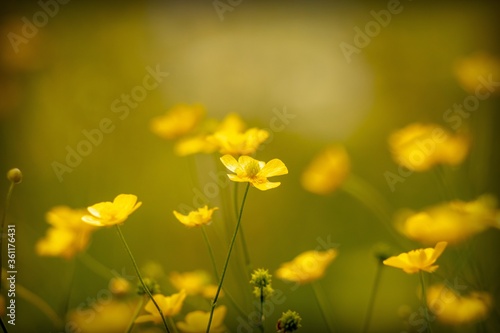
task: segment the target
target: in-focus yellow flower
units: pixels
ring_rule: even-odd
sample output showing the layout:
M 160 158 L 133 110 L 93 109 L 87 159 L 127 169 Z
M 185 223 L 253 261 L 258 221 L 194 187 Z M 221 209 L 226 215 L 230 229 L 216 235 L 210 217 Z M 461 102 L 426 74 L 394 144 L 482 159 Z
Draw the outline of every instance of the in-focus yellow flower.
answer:
M 429 308 L 440 322 L 451 325 L 460 326 L 480 321 L 486 319 L 489 315 L 492 308 L 493 302 L 491 295 L 485 292 L 478 292 L 476 291 L 470 292 L 466 295 L 460 295 L 452 289 L 442 284 L 437 284 L 428 288 L 427 293 L 427 303 Z
M 202 270 L 196 270 L 194 271 L 186 272 L 182 273 L 176 272 L 172 272 L 170 275 L 170 281 L 174 287 L 178 290 L 185 290 L 188 295 L 204 294 L 207 287 L 211 287 L 211 277 L 206 271 Z
M 309 164 L 302 174 L 301 179 L 302 186 L 308 191 L 316 194 L 323 195 L 329 194 L 339 188 L 347 177 L 350 171 L 350 159 L 344 147 L 340 145 L 331 145 L 318 154 Z
M 439 266 L 434 264 L 439 257 L 440 257 L 447 245 L 447 242 L 440 242 L 436 244 L 435 248 L 429 248 L 413 250 L 406 253 L 402 253 L 397 256 L 393 256 L 383 261 L 385 265 L 399 268 L 408 274 L 417 273 L 421 271 L 425 271 L 431 273 L 435 271 Z
M 153 297 L 160 308 L 164 317 L 172 317 L 176 315 L 181 311 L 186 295 L 185 290 L 181 290 L 179 293 L 173 294 L 169 296 L 165 296 L 161 294 L 157 294 L 153 296 Z M 162 319 L 157 309 L 152 300 L 149 300 L 144 309 L 149 314 L 142 315 L 137 317 L 134 323 L 139 323 L 152 322 L 156 324 L 162 323 Z
M 398 226 L 402 234 L 411 239 L 427 244 L 434 244 L 439 241 L 445 241 L 451 244 L 455 244 L 465 240 L 476 234 L 481 232 L 490 227 L 499 227 L 497 216 L 496 201 L 494 197 L 490 195 L 484 195 L 473 201 L 467 202 L 458 200 L 433 206 L 422 211 L 410 214 Z
M 170 109 L 165 115 L 153 118 L 151 122 L 151 128 L 152 132 L 165 139 L 174 139 L 187 134 L 195 129 L 205 114 L 203 106 L 197 104 L 191 105 L 179 104 Z
M 207 328 L 210 312 L 198 311 L 194 311 L 187 314 L 184 320 L 176 323 L 178 329 L 186 333 L 205 333 Z M 227 312 L 227 308 L 223 305 L 221 305 L 214 310 L 210 331 L 214 333 L 221 333 L 226 331 L 226 328 L 223 323 Z
M 500 75 L 500 59 L 484 51 L 480 51 L 456 61 L 454 68 L 455 75 L 461 86 L 468 92 L 477 96 L 481 95 L 487 97 L 491 93 L 500 93 L 499 89 L 495 89 L 490 86 L 486 87 L 484 83 L 487 82 L 493 78 L 498 78 Z
M 128 217 L 131 214 L 142 205 L 142 202 L 137 202 L 137 196 L 130 194 L 120 194 L 115 198 L 113 202 L 101 202 L 87 208 L 88 212 L 92 215 L 86 215 L 82 217 L 83 221 L 96 226 L 110 226 L 123 223 Z
M 176 218 L 183 224 L 189 227 L 194 227 L 198 226 L 207 225 L 211 223 L 212 219 L 212 215 L 214 211 L 218 209 L 218 207 L 208 209 L 207 205 L 195 211 L 191 211 L 188 215 L 183 215 L 178 212 L 174 210 L 173 213 Z
M 96 228 L 96 227 L 83 222 L 82 217 L 86 214 L 86 209 L 75 209 L 65 206 L 58 206 L 51 209 L 46 215 L 46 220 L 52 226 L 48 230 L 46 236 L 38 241 L 36 245 L 36 251 L 39 256 L 50 256 L 61 257 L 67 259 L 71 259 L 77 254 L 85 250 L 89 242 L 91 234 Z
M 219 148 L 219 152 L 222 154 L 229 154 L 234 156 L 245 155 L 249 155 L 255 153 L 258 147 L 269 137 L 269 133 L 265 130 L 256 128 L 252 128 L 242 133 L 229 131 L 216 131 L 212 136 L 207 137 L 207 141 L 212 143 Z
M 313 250 L 304 252 L 299 255 L 289 262 L 283 263 L 276 272 L 277 277 L 283 280 L 304 284 L 317 280 L 323 277 L 328 266 L 334 260 L 338 254 L 337 249 L 330 249 L 325 251 L 319 251 Z
M 238 161 L 231 155 L 225 155 L 220 158 L 222 162 L 227 168 L 236 174 L 228 174 L 229 179 L 236 182 L 248 182 L 258 189 L 263 191 L 278 187 L 282 183 L 278 182 L 269 182 L 267 178 L 275 176 L 284 175 L 288 173 L 288 169 L 282 161 L 278 159 L 273 159 L 266 163 L 265 162 L 256 160 L 248 156 L 240 156 Z
M 461 134 L 453 134 L 436 124 L 422 124 L 416 123 L 408 126 L 395 132 L 390 136 L 389 141 L 390 151 L 395 162 L 411 170 L 419 172 L 425 171 L 438 164 L 443 164 L 455 166 L 460 164 L 464 160 L 468 153 L 470 146 L 470 141 L 468 136 Z

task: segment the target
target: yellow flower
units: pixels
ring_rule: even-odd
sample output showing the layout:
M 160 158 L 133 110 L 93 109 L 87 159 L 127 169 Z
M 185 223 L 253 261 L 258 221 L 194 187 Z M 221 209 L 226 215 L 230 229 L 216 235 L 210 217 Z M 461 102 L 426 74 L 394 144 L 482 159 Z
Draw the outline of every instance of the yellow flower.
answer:
M 192 131 L 198 124 L 203 117 L 205 113 L 203 106 L 199 105 L 190 105 L 180 104 L 175 106 L 164 115 L 152 119 L 151 124 L 151 131 L 161 137 L 167 139 L 174 139 L 184 135 Z
M 302 284 L 308 283 L 319 279 L 323 277 L 326 269 L 329 265 L 336 257 L 338 255 L 338 251 L 334 249 L 330 249 L 325 251 L 315 251 L 317 250 L 307 251 L 302 253 L 289 262 L 283 263 L 276 272 L 277 277 L 283 280 L 295 282 Z
M 172 317 L 176 315 L 181 311 L 186 295 L 185 290 L 181 290 L 179 293 L 173 294 L 170 296 L 166 296 L 159 294 L 154 295 L 153 297 L 160 308 L 164 317 Z M 157 309 L 151 299 L 144 308 L 149 314 L 139 316 L 135 321 L 137 323 L 154 322 L 152 323 L 158 324 L 162 323 L 162 319 Z
M 199 153 L 203 153 L 208 154 L 213 152 L 217 150 L 217 148 L 214 144 L 207 141 L 206 139 L 206 135 L 197 135 L 195 136 L 181 139 L 175 144 L 174 149 L 175 153 L 180 156 L 185 156 L 194 154 Z
M 116 301 L 113 297 L 104 302 L 92 303 L 88 305 L 98 305 L 98 308 L 83 308 L 80 306 L 75 309 L 70 311 L 66 322 L 74 328 L 78 328 L 78 332 L 85 333 L 115 333 L 126 332 L 128 326 L 131 318 L 134 316 L 134 311 L 138 304 L 131 302 Z
M 127 194 L 120 194 L 115 198 L 113 202 L 101 202 L 87 208 L 90 215 L 86 215 L 82 217 L 83 221 L 96 226 L 110 226 L 123 223 L 128 217 L 131 214 L 142 205 L 142 202 L 137 202 L 137 198 L 135 195 Z
M 236 182 L 249 182 L 258 189 L 263 191 L 277 187 L 282 183 L 278 182 L 269 182 L 267 178 L 275 176 L 284 175 L 288 173 L 288 169 L 282 161 L 278 159 L 273 159 L 266 163 L 265 162 L 256 160 L 248 156 L 239 156 L 238 162 L 232 155 L 225 155 L 220 158 L 222 162 L 227 168 L 236 174 L 228 174 L 229 179 Z
M 302 186 L 308 191 L 316 194 L 323 195 L 329 194 L 341 186 L 344 181 L 347 177 L 350 171 L 350 159 L 344 147 L 340 145 L 331 145 L 318 154 L 309 164 L 302 174 L 301 179 Z
M 194 311 L 186 314 L 184 321 L 178 322 L 176 324 L 179 330 L 186 333 L 202 333 L 206 332 L 210 314 L 210 312 L 198 311 Z M 214 310 L 210 331 L 214 333 L 221 333 L 227 331 L 223 323 L 227 310 L 225 306 L 221 305 Z
M 425 171 L 438 164 L 445 164 L 455 166 L 461 163 L 467 155 L 470 147 L 470 141 L 467 136 L 460 134 L 453 134 L 438 125 L 432 124 L 423 125 L 423 124 L 416 123 L 408 126 L 393 133 L 389 139 L 389 144 L 392 155 L 395 162 L 411 170 L 419 172 Z
M 447 245 L 447 242 L 440 242 L 436 244 L 435 248 L 430 248 L 413 250 L 406 253 L 402 253 L 397 256 L 393 256 L 383 261 L 385 265 L 403 269 L 403 271 L 409 274 L 416 273 L 420 271 L 425 271 L 431 273 L 435 271 L 439 266 L 434 264 L 439 257 L 440 257 Z
M 428 307 L 436 316 L 438 320 L 446 324 L 459 326 L 468 324 L 483 320 L 487 318 L 491 310 L 493 301 L 491 295 L 485 292 L 471 292 L 466 295 L 460 295 L 450 288 L 442 284 L 437 284 L 428 288 L 427 293 L 427 301 Z
M 183 224 L 189 227 L 194 227 L 198 226 L 207 225 L 211 223 L 212 217 L 213 212 L 219 208 L 215 207 L 210 209 L 205 204 L 205 206 L 195 211 L 191 211 L 188 215 L 183 215 L 174 210 L 173 213 L 176 218 Z
M 455 244 L 465 240 L 472 236 L 485 230 L 490 227 L 499 227 L 496 217 L 498 213 L 496 209 L 496 202 L 495 198 L 489 195 L 484 195 L 473 201 L 467 202 L 457 200 L 430 207 L 420 212 L 414 213 L 406 217 L 399 226 L 400 232 L 409 238 L 427 244 L 434 244 L 439 241 L 445 241 L 451 244 Z
M 467 57 L 457 60 L 454 67 L 455 75 L 461 86 L 468 92 L 472 94 L 477 94 L 478 92 L 478 87 L 484 86 L 484 81 L 486 81 L 492 77 L 497 79 L 500 75 L 500 59 L 484 51 L 480 51 Z M 479 92 L 482 94 L 486 94 L 490 91 L 483 87 Z M 498 93 L 500 91 L 497 90 L 492 92 Z M 479 81 L 482 76 L 483 82 Z
M 229 131 L 216 131 L 212 136 L 207 137 L 207 141 L 212 143 L 219 148 L 219 152 L 222 154 L 228 154 L 236 156 L 241 155 L 249 155 L 255 153 L 258 147 L 269 137 L 269 133 L 265 130 L 254 128 L 252 128 L 242 133 Z
M 86 212 L 84 209 L 75 209 L 65 206 L 58 206 L 51 209 L 46 215 L 46 220 L 52 226 L 48 230 L 46 236 L 38 241 L 36 245 L 36 251 L 39 256 L 54 256 L 69 259 L 73 258 L 76 254 L 85 250 L 89 242 L 91 234 L 96 228 L 86 223 L 81 220 Z
M 181 273 L 177 272 L 172 272 L 170 275 L 170 281 L 174 287 L 178 290 L 185 290 L 188 295 L 194 295 L 203 293 L 206 287 L 210 285 L 211 281 L 210 275 L 206 271 L 200 270 L 196 270 L 194 271 Z

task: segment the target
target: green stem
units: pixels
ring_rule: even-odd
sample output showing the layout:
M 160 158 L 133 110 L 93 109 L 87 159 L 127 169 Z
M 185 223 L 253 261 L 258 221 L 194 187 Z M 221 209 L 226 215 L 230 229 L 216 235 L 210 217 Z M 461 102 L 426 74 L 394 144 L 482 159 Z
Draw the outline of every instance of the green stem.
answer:
M 376 297 L 379 285 L 381 274 L 383 267 L 382 261 L 378 261 L 377 267 L 376 270 L 375 277 L 368 305 L 367 313 L 365 319 L 362 332 L 364 333 L 368 332 L 368 331 L 370 324 Z
M 118 233 L 132 262 L 137 275 L 144 289 L 148 295 L 155 306 L 158 312 L 162 319 L 164 325 L 167 332 L 170 333 L 167 323 L 164 317 L 161 309 L 155 300 L 149 289 L 146 285 L 143 279 L 137 264 L 129 247 L 124 237 L 119 225 L 117 223 L 116 228 Z
M 320 309 L 320 312 L 324 321 L 328 328 L 328 332 L 334 332 L 334 326 L 331 320 L 326 311 L 326 304 L 325 306 L 326 301 L 324 296 L 324 292 L 322 291 L 317 283 L 318 282 L 313 281 L 311 284 L 313 289 L 316 300 L 318 305 Z
M 259 318 L 260 322 L 259 329 L 260 327 L 261 332 L 264 332 L 264 316 L 263 312 L 264 298 L 263 287 L 260 287 L 260 314 Z
M 248 183 L 246 188 L 240 209 L 238 220 L 234 233 L 232 237 L 230 245 L 226 259 L 224 264 L 222 273 L 216 293 L 212 303 L 209 319 L 206 331 L 206 333 L 210 333 L 210 328 L 212 321 L 215 308 L 222 286 L 227 269 L 229 261 L 232 251 L 238 232 L 241 223 L 243 210 L 250 185 L 250 183 Z
M 126 333 L 128 333 L 132 332 L 132 330 L 135 324 L 135 320 L 136 320 L 139 314 L 143 307 L 144 301 L 144 297 L 141 297 L 139 302 L 133 315 L 128 327 L 127 328 Z
M 249 276 L 251 275 L 251 261 L 245 236 L 244 233 L 244 229 L 242 225 L 240 228 L 240 236 L 242 245 L 245 264 L 245 267 Z M 234 200 L 235 214 L 238 214 L 238 183 L 235 182 L 234 193 Z
M 172 317 L 168 317 L 168 320 L 170 324 L 173 328 L 173 332 L 175 333 L 179 333 L 178 332 L 177 328 L 174 322 Z
M 427 332 L 432 333 L 431 322 L 429 316 L 429 310 L 427 304 L 427 298 L 425 285 L 424 280 L 423 272 L 421 271 L 420 270 L 419 274 L 422 291 L 422 305 L 424 309 L 427 326 Z

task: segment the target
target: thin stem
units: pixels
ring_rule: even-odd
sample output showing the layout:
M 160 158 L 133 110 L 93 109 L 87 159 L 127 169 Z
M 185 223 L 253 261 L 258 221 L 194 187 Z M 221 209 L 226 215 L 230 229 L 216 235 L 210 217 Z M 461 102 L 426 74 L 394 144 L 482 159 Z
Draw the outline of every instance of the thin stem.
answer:
M 427 326 L 427 331 L 430 333 L 432 333 L 431 322 L 429 316 L 429 310 L 427 304 L 426 288 L 425 287 L 423 272 L 421 271 L 420 270 L 419 274 L 422 291 L 422 305 L 424 309 Z
M 260 290 L 260 312 L 259 317 L 260 323 L 259 327 L 262 333 L 263 331 L 264 333 L 264 316 L 263 311 L 264 299 L 264 295 L 263 288 L 261 285 Z
M 383 264 L 379 261 L 378 260 L 375 276 L 373 285 L 368 305 L 367 313 L 365 319 L 362 332 L 364 333 L 368 332 L 373 312 L 373 310 L 377 293 L 379 285 L 381 274 L 383 268 Z
M 240 230 L 240 237 L 242 245 L 244 258 L 245 262 L 245 268 L 247 269 L 247 273 L 251 276 L 251 261 L 246 240 L 244 233 L 244 229 L 241 225 Z M 238 183 L 235 182 L 234 191 L 234 200 L 235 214 L 238 214 Z
M 172 317 L 168 317 L 168 320 L 171 326 L 172 328 L 173 326 L 173 331 L 174 333 L 178 333 L 177 327 L 176 326 Z
M 324 321 L 328 328 L 328 332 L 333 332 L 335 331 L 334 326 L 332 322 L 325 309 L 326 305 L 325 306 L 326 301 L 324 295 L 324 291 L 320 290 L 320 286 L 316 282 L 312 282 L 311 284 L 313 289 L 316 300 L 318 305 L 320 309 L 320 312 Z
M 117 230 L 119 235 L 132 262 L 137 275 L 144 289 L 148 295 L 155 306 L 162 319 L 164 325 L 167 332 L 170 333 L 167 323 L 164 317 L 161 309 L 155 300 L 149 289 L 146 285 L 143 279 L 137 264 L 127 243 L 124 237 L 119 225 L 117 223 L 116 228 Z
M 136 320 L 139 314 L 143 307 L 145 296 L 141 297 L 133 315 L 128 327 L 127 328 L 126 333 L 128 333 L 132 332 L 132 330 L 135 324 L 135 320 Z
M 222 286 L 227 269 L 229 261 L 232 251 L 238 232 L 241 223 L 243 210 L 250 185 L 248 182 L 243 198 L 242 203 L 239 214 L 238 219 L 234 233 L 232 237 L 230 245 L 226 259 L 224 264 L 222 273 L 216 293 L 214 298 L 212 302 L 211 310 L 207 327 L 206 333 L 210 333 L 210 328 L 212 321 L 215 308 Z

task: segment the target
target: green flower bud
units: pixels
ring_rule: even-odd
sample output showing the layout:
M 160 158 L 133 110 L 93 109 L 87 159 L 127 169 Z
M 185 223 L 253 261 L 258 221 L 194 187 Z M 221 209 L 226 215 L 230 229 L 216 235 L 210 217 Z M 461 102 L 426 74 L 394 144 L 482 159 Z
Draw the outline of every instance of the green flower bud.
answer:
M 282 333 L 286 333 L 293 332 L 297 330 L 301 327 L 300 323 L 302 319 L 298 313 L 294 311 L 288 310 L 288 311 L 283 313 L 280 319 L 278 320 L 277 325 L 277 332 Z
M 22 172 L 17 168 L 11 168 L 7 173 L 7 179 L 15 184 L 17 184 L 21 183 L 22 179 Z

